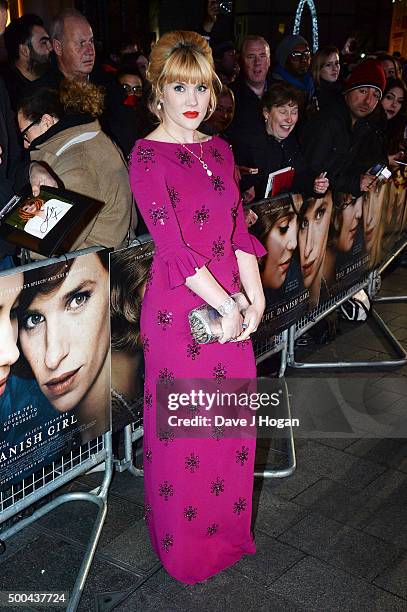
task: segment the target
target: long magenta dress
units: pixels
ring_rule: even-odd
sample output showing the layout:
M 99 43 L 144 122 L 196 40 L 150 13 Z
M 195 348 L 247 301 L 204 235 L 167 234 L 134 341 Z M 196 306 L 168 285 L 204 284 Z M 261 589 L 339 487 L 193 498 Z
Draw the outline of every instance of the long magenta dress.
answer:
M 197 159 L 179 144 L 140 139 L 135 143 L 130 160 L 130 182 L 138 205 L 156 245 L 156 251 L 143 301 L 141 323 L 146 369 L 144 405 L 144 451 L 145 515 L 153 547 L 169 574 L 188 585 L 204 580 L 238 561 L 244 554 L 256 552 L 250 531 L 255 445 L 255 437 L 226 438 L 214 427 L 213 436 L 206 439 L 178 438 L 163 430 L 156 433 L 155 397 L 157 380 L 170 384 L 176 378 L 211 378 L 221 381 L 227 378 L 256 378 L 256 368 L 251 342 L 199 345 L 191 337 L 188 321 L 189 311 L 204 301 L 185 286 L 185 280 L 204 264 L 229 294 L 239 291 L 240 283 L 235 249 L 261 256 L 265 249 L 247 232 L 238 190 L 234 177 L 234 159 L 228 144 L 217 136 L 203 144 L 203 157 L 213 175 L 209 177 Z M 186 145 L 197 155 L 201 154 L 199 143 Z

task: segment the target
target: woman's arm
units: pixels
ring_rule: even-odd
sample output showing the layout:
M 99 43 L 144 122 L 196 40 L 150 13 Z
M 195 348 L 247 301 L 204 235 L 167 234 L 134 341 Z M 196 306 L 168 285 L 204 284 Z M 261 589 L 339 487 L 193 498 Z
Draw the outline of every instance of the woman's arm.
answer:
M 222 316 L 222 322 L 223 336 L 219 343 L 224 343 L 239 336 L 242 331 L 242 327 L 243 319 L 236 305 L 227 293 L 216 280 L 209 270 L 204 266 L 197 270 L 195 275 L 186 278 L 185 285 L 193 291 L 207 303 L 218 310 L 226 305 L 230 304 L 231 312 Z

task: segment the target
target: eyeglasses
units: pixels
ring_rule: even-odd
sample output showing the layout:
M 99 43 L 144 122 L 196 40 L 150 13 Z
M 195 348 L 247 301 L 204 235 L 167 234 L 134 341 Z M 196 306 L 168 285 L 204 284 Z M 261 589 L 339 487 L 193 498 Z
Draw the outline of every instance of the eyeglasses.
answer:
M 142 95 L 143 91 L 143 90 L 142 86 L 132 86 L 128 84 L 122 84 L 123 89 L 125 90 L 128 95 L 134 94 L 135 95 Z
M 312 53 L 308 50 L 304 50 L 306 51 L 298 52 L 300 51 L 295 51 L 291 52 L 290 57 L 295 60 L 298 60 L 302 58 L 306 59 L 310 58 L 311 54 Z
M 35 125 L 39 123 L 41 119 L 41 118 L 35 120 L 27 126 L 24 130 L 20 131 L 20 133 L 24 141 L 26 141 L 29 145 L 30 143 L 30 141 L 27 136 L 28 131 Z

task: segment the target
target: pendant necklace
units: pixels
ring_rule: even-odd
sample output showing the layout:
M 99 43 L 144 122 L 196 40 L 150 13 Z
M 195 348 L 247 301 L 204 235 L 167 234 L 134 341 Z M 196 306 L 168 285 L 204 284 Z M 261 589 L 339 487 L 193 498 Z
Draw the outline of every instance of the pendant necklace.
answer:
M 198 144 L 200 145 L 200 154 L 199 156 L 197 155 L 183 143 L 177 139 L 170 133 L 168 131 L 162 124 L 161 126 L 166 133 L 179 144 L 188 151 L 191 155 L 197 159 L 202 166 L 208 177 L 212 177 L 213 173 L 208 167 L 203 158 L 203 149 L 202 144 L 199 140 Z

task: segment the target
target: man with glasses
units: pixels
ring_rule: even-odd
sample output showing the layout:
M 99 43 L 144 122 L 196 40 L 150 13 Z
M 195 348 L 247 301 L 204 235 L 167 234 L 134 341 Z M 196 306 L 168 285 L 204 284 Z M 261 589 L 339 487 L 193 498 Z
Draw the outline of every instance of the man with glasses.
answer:
M 12 107 L 15 112 L 20 100 L 32 94 L 38 87 L 49 86 L 51 82 L 49 74 L 51 45 L 49 36 L 40 17 L 33 14 L 27 14 L 13 21 L 5 29 L 4 39 L 9 61 L 9 68 L 3 75 L 9 94 Z
M 303 92 L 307 105 L 314 100 L 315 90 L 314 84 L 310 70 L 311 58 L 311 52 L 307 41 L 301 36 L 292 34 L 282 39 L 277 48 L 275 53 L 276 61 L 272 76 L 273 80 L 284 80 Z

